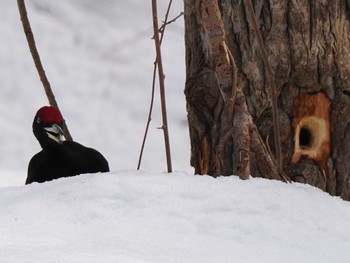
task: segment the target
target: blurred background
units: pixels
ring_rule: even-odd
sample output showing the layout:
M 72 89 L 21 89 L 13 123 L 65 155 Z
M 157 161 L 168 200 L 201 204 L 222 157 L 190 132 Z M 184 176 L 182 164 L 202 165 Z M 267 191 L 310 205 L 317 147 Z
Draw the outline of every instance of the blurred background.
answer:
M 96 148 L 108 159 L 111 171 L 136 169 L 150 103 L 153 68 L 155 53 L 152 24 L 151 1 L 79 0 L 32 0 L 26 1 L 28 14 L 42 62 L 54 93 L 74 140 L 86 146 Z M 23 31 L 17 7 L 17 2 L 12 0 L 1 0 L 0 15 L 2 19 L 0 26 L 0 125 L 1 137 L 0 160 L 0 186 L 22 185 L 25 181 L 28 162 L 32 156 L 41 149 L 32 132 L 32 121 L 37 110 L 48 102 L 34 65 Z M 187 125 L 184 89 L 185 75 L 184 33 L 183 16 L 170 25 L 166 29 L 162 50 L 167 100 L 169 129 L 173 167 L 175 171 L 191 172 L 189 133 Z M 164 143 L 162 130 L 157 128 L 162 126 L 160 108 L 159 89 L 157 85 L 153 115 L 142 163 L 141 170 L 156 172 L 166 171 Z M 174 18 L 183 11 L 183 1 L 174 0 L 169 18 Z M 163 21 L 168 1 L 158 1 L 159 22 Z

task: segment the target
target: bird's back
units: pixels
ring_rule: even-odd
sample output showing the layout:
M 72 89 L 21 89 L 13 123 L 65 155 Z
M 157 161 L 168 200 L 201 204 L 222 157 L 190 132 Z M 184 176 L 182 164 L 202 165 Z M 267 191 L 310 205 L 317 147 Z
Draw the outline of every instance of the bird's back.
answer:
M 28 174 L 26 184 L 34 182 L 44 182 L 63 177 L 67 177 L 87 173 L 108 172 L 109 168 L 107 160 L 99 152 L 94 149 L 86 147 L 78 143 L 71 141 L 66 141 L 61 144 L 49 149 L 44 149 L 35 155 L 34 155 L 29 164 L 28 169 Z

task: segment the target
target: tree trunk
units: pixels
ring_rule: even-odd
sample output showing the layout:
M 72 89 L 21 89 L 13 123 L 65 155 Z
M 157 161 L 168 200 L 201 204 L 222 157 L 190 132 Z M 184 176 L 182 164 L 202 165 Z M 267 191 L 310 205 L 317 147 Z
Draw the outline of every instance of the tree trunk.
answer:
M 350 60 L 350 9 L 347 0 L 332 1 L 328 0 L 311 1 L 287 0 L 253 1 L 255 12 L 275 78 L 278 96 L 279 120 L 282 146 L 283 170 L 294 181 L 308 183 L 347 200 L 350 200 L 350 180 L 348 172 L 350 168 L 350 95 L 350 68 L 348 64 Z M 238 175 L 242 178 L 253 176 L 288 180 L 287 176 L 279 170 L 269 152 L 269 148 L 274 153 L 273 133 L 270 87 L 255 35 L 247 19 L 248 15 L 243 0 L 184 0 L 185 6 L 186 78 L 186 94 L 191 143 L 191 162 L 197 174 L 222 175 Z

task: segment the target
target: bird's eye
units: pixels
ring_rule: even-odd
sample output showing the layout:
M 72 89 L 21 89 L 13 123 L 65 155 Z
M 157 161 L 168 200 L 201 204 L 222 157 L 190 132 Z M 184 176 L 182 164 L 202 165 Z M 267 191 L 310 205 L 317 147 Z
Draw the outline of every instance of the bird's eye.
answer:
M 39 116 L 36 121 L 39 125 L 41 122 L 41 118 Z

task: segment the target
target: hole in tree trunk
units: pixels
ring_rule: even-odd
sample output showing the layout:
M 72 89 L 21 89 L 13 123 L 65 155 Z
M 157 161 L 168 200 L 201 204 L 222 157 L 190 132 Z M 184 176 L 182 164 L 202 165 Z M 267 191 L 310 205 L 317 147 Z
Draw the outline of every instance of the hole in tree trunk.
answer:
M 312 95 L 305 93 L 301 93 L 293 99 L 292 113 L 292 126 L 295 132 L 294 135 L 294 153 L 291 159 L 291 163 L 295 164 L 304 156 L 315 161 L 321 168 L 325 181 L 327 181 L 328 173 L 328 168 L 327 164 L 330 153 L 330 131 L 329 110 L 331 102 L 325 94 L 321 92 Z
M 312 140 L 312 135 L 309 129 L 305 127 L 302 127 L 300 130 L 299 139 L 299 143 L 301 147 L 302 148 L 306 148 L 311 146 Z

